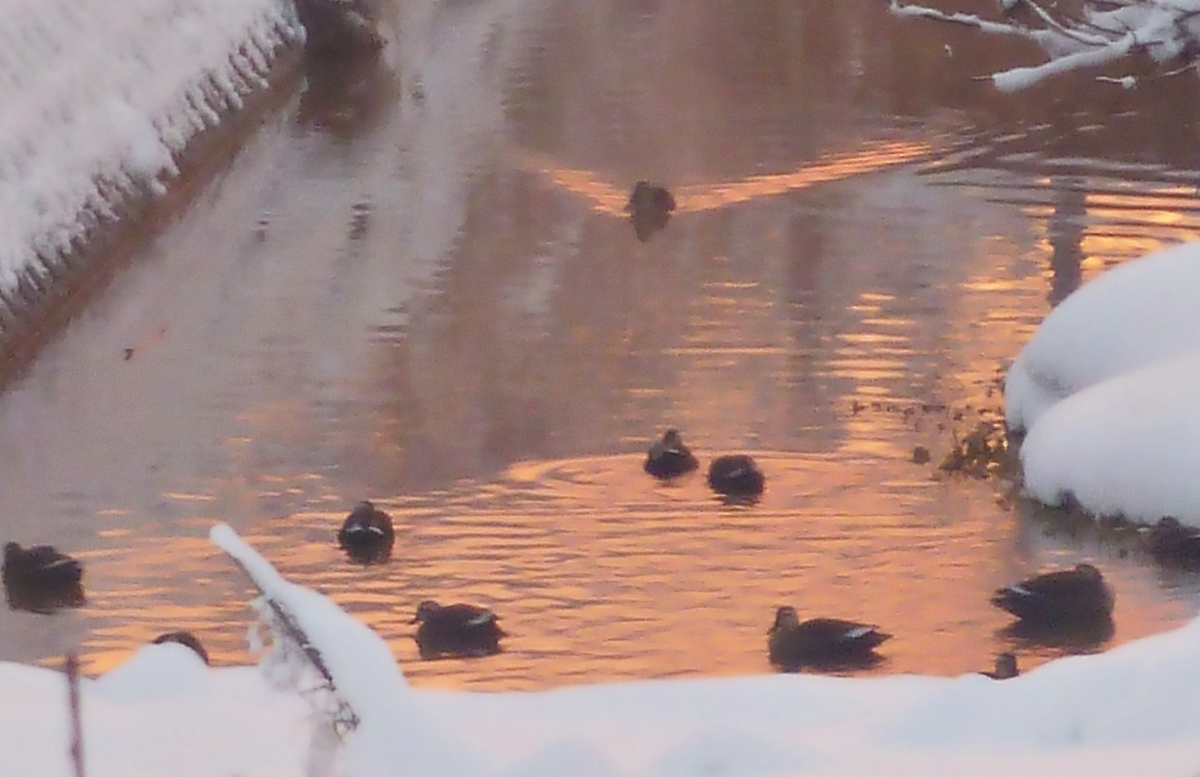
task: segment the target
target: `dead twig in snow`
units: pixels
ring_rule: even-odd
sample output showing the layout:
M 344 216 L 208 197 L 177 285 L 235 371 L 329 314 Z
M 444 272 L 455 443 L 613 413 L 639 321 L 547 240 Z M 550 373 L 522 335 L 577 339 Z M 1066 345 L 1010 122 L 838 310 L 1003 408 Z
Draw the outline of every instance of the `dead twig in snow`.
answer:
M 65 663 L 65 670 L 68 683 L 71 733 L 70 755 L 76 777 L 85 777 L 82 734 L 81 709 L 79 690 L 79 664 L 77 654 L 72 652 L 67 655 Z

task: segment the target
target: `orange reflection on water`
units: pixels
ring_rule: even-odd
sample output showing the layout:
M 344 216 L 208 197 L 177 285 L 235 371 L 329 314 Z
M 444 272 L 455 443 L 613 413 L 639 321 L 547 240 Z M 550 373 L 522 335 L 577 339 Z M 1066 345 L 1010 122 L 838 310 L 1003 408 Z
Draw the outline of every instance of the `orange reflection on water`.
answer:
M 843 180 L 930 158 L 936 149 L 930 142 L 898 141 L 880 141 L 866 144 L 862 150 L 824 156 L 795 171 L 752 176 L 732 182 L 691 184 L 671 188 L 676 204 L 676 214 L 705 211 L 807 188 L 817 184 Z M 592 171 L 563 167 L 547 156 L 527 151 L 512 154 L 516 167 L 543 175 L 559 187 L 591 200 L 593 210 L 617 216 L 623 216 L 629 199 L 629 189 L 619 189 Z
M 240 533 L 291 580 L 325 594 L 387 641 L 406 675 L 421 685 L 499 690 L 544 688 L 574 683 L 685 675 L 751 674 L 771 671 L 765 656 L 765 631 L 778 604 L 792 604 L 806 616 L 833 615 L 876 623 L 896 637 L 881 650 L 887 660 L 871 672 L 953 674 L 983 668 L 1004 644 L 996 635 L 1008 618 L 987 605 L 988 594 L 1023 571 L 1010 562 L 1017 524 L 988 498 L 930 479 L 928 468 L 910 464 L 903 449 L 863 434 L 838 454 L 753 451 L 767 478 L 767 491 L 755 506 L 728 506 L 715 499 L 700 474 L 662 485 L 641 472 L 641 454 L 518 462 L 491 483 L 464 482 L 454 489 L 377 500 L 394 518 L 398 538 L 390 562 L 366 567 L 345 559 L 333 538 L 344 511 L 311 509 L 245 526 Z M 246 635 L 256 619 L 247 602 L 256 595 L 235 565 L 207 541 L 207 527 L 226 516 L 208 514 L 184 521 L 185 536 L 124 538 L 119 547 L 86 555 L 89 632 L 81 648 L 89 674 L 111 670 L 138 648 L 164 632 L 185 629 L 197 634 L 216 664 L 248 663 Z M 494 609 L 508 634 L 502 654 L 484 659 L 420 661 L 413 640 L 412 613 L 421 599 L 474 602 Z M 1140 636 L 1186 616 L 1158 600 L 1152 581 L 1140 580 L 1137 563 L 1106 560 L 1105 570 L 1118 586 L 1121 616 L 1116 642 Z M 699 439 L 693 446 L 703 463 L 718 453 Z M 880 423 L 864 414 L 851 417 L 847 425 Z M 1049 650 L 1023 662 L 1029 667 L 1055 654 Z

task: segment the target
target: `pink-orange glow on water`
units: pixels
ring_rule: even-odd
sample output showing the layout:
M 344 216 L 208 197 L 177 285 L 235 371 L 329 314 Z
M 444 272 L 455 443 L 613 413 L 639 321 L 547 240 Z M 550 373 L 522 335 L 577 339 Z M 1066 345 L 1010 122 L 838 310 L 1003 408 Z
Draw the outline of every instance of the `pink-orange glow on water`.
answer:
M 228 521 L 290 579 L 328 595 L 384 637 L 415 684 L 502 689 L 634 678 L 767 672 L 766 633 L 776 606 L 876 623 L 893 635 L 875 672 L 957 673 L 989 667 L 1009 619 L 987 603 L 991 590 L 1035 571 L 1092 559 L 1117 588 L 1116 632 L 1096 650 L 1181 624 L 1200 604 L 1200 578 L 1157 570 L 1141 553 L 1062 528 L 995 482 L 936 476 L 955 437 L 1002 413 L 1002 374 L 1054 303 L 1106 268 L 1168 243 L 1200 236 L 1193 159 L 1200 158 L 1189 106 L 1168 83 L 1105 97 L 1104 121 L 1062 112 L 1083 87 L 1067 83 L 1016 107 L 966 76 L 1028 53 L 952 31 L 898 23 L 877 0 L 804 3 L 606 2 L 552 4 L 493 40 L 478 64 L 436 63 L 446 76 L 415 103 L 408 82 L 383 67 L 354 75 L 355 89 L 321 89 L 327 74 L 312 72 L 297 103 L 266 122 L 224 173 L 140 254 L 0 397 L 0 540 L 55 544 L 86 562 L 87 606 L 49 616 L 0 609 L 0 660 L 49 661 L 78 646 L 91 673 L 109 670 L 158 633 L 192 629 L 220 664 L 247 663 L 252 590 L 205 537 L 214 521 Z M 661 486 L 640 470 L 645 448 L 668 426 L 679 427 L 704 464 L 720 452 L 751 452 L 768 476 L 759 504 L 732 508 L 712 498 L 701 473 Z M 480 660 L 417 661 L 411 617 L 422 598 L 490 605 L 508 633 L 503 654 Z M 371 497 L 393 515 L 398 539 L 388 565 L 359 567 L 339 552 L 333 535 L 353 502 Z M 670 186 L 678 206 L 663 229 L 640 241 L 623 208 L 639 178 Z M 1019 644 L 1025 667 L 1047 660 L 1057 649 Z M 916 446 L 930 449 L 932 463 L 912 464 Z

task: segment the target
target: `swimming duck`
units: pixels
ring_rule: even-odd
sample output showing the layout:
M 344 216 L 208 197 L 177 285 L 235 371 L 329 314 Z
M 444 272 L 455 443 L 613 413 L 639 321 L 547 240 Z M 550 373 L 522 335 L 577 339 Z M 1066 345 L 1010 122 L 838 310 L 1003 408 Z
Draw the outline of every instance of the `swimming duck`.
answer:
M 189 648 L 198 655 L 206 665 L 210 663 L 208 654 L 200 641 L 190 632 L 183 630 L 161 634 L 153 640 L 153 644 L 163 644 L 169 642 L 177 643 Z
M 1097 568 L 1087 563 L 1080 563 L 1073 568 L 1040 574 L 1013 585 L 997 589 L 991 599 L 992 604 L 1014 615 L 1019 619 L 1049 626 L 1070 625 L 1081 622 L 1110 620 L 1114 604 L 1114 595 Z
M 666 430 L 662 438 L 652 445 L 644 463 L 644 470 L 649 474 L 662 480 L 668 480 L 698 469 L 698 461 L 684 443 L 678 430 L 671 428 Z
M 344 521 L 337 535 L 340 547 L 344 549 L 352 560 L 362 563 L 379 563 L 387 560 L 390 556 L 394 542 L 394 533 L 391 517 L 368 501 L 363 501 L 358 503 Z
M 420 655 L 424 660 L 443 656 L 480 657 L 500 652 L 499 640 L 506 634 L 499 626 L 495 614 L 484 608 L 468 604 L 459 603 L 443 606 L 432 600 L 425 600 L 420 603 L 412 623 L 420 623 L 415 636 Z
M 764 490 L 765 478 L 751 457 L 741 454 L 720 456 L 711 462 L 708 472 L 708 483 L 714 491 L 727 496 L 739 498 L 757 498 Z
M 1182 524 L 1178 519 L 1169 516 L 1161 518 L 1150 530 L 1146 538 L 1146 547 L 1153 558 L 1160 563 L 1164 564 L 1188 567 L 1200 567 L 1200 529 Z
M 800 622 L 795 609 L 790 606 L 780 606 L 777 610 L 774 623 L 768 632 L 768 655 L 771 663 L 785 669 L 796 669 L 803 666 L 827 667 L 846 666 L 865 666 L 880 660 L 873 650 L 892 636 L 874 626 L 836 618 L 817 618 Z
M 2 577 L 9 608 L 42 613 L 48 613 L 60 608 L 81 606 L 86 601 L 81 584 L 83 568 L 80 562 L 58 551 L 51 546 L 35 546 L 25 549 L 15 542 L 9 542 L 5 545 Z
M 640 179 L 635 185 L 625 209 L 630 215 L 638 241 L 647 242 L 655 232 L 664 229 L 676 207 L 675 199 L 665 187 Z
M 995 658 L 995 665 L 993 671 L 980 672 L 985 676 L 998 680 L 1010 679 L 1018 676 L 1019 673 L 1016 656 L 1010 652 L 1001 652 Z

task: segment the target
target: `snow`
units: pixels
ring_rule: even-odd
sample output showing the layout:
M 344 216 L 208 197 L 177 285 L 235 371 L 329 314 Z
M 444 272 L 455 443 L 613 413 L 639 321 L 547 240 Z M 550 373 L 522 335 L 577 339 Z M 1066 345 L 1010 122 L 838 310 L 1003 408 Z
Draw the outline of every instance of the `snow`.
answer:
M 1006 378 L 1006 415 L 1010 428 L 1028 431 L 1020 449 L 1026 493 L 1045 503 L 1060 506 L 1069 494 L 1088 512 L 1150 523 L 1167 514 L 1200 528 L 1200 480 L 1194 477 L 1192 462 L 1200 423 L 1200 319 L 1192 302 L 1200 288 L 1200 243 L 1184 243 L 1118 266 L 1073 293 L 1051 312 L 1018 355 Z
M 1044 412 L 1057 402 L 1096 383 L 1161 362 L 1200 352 L 1200 316 L 1196 316 L 1193 300 L 1200 283 L 1200 243 L 1186 243 L 1154 253 L 1112 269 L 1070 295 L 1047 316 L 1028 344 L 1020 351 L 1008 374 L 1005 397 L 1008 426 L 1017 430 L 1031 428 Z
M 897 676 L 865 679 L 799 675 L 653 680 L 560 688 L 537 692 L 479 693 L 411 688 L 379 637 L 317 593 L 289 583 L 227 526 L 212 530 L 212 539 L 242 566 L 266 595 L 265 612 L 285 612 L 305 632 L 335 680 L 333 694 L 352 707 L 360 723 L 339 738 L 330 726 L 331 707 L 316 701 L 302 652 L 287 648 L 278 617 L 266 617 L 278 631 L 258 667 L 210 668 L 178 644 L 147 645 L 108 675 L 81 681 L 85 759 L 91 777 L 190 775 L 350 777 L 406 774 L 532 777 L 644 775 L 648 777 L 887 774 L 896 775 L 1056 775 L 1064 773 L 1190 775 L 1200 767 L 1200 708 L 1192 702 L 1200 686 L 1200 621 L 1096 655 L 1058 659 L 1010 681 L 993 681 L 977 674 L 958 677 Z M 58 670 L 0 663 L 0 775 L 70 777 L 65 680 Z
M 1055 3 L 1023 0 L 1021 7 L 1037 20 L 1037 26 L 1019 20 L 992 21 L 970 13 L 950 13 L 926 6 L 901 4 L 898 0 L 890 0 L 889 8 L 895 16 L 935 20 L 974 28 L 985 34 L 1024 38 L 1037 44 L 1048 54 L 1049 60 L 1038 65 L 1012 68 L 992 75 L 993 84 L 1001 91 L 1015 91 L 1027 88 L 1047 78 L 1075 70 L 1094 69 L 1111 62 L 1132 57 L 1136 53 L 1145 53 L 1158 63 L 1182 62 L 1190 64 L 1200 39 L 1200 0 L 1123 0 L 1113 3 L 1084 0 L 1080 7 L 1065 11 Z M 1096 80 L 1115 83 L 1129 89 L 1137 82 L 1131 75 L 1121 77 L 1099 76 Z M 1017 3 L 1001 0 L 1000 11 L 1016 10 Z
M 224 113 L 241 105 L 243 95 L 264 85 L 269 66 L 279 52 L 304 35 L 285 1 L 275 0 L 123 0 L 118 5 L 91 0 L 0 0 L 0 149 L 0 293 L 11 289 L 22 272 L 40 271 L 40 262 L 75 247 L 96 219 L 111 220 L 130 200 L 162 193 L 165 179 L 176 174 L 175 158 L 197 133 L 216 124 Z

